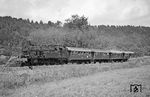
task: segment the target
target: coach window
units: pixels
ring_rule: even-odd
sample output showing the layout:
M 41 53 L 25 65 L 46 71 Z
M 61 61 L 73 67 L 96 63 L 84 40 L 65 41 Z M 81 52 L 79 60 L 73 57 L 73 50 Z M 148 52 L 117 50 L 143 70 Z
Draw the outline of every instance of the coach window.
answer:
M 106 54 L 108 53 L 103 53 L 104 56 L 108 55 Z
M 89 55 L 89 52 L 85 52 L 85 55 Z
M 83 52 L 79 51 L 79 55 L 80 54 Z
M 60 48 L 58 49 L 61 51 L 64 49 Z
M 78 51 L 73 52 L 76 54 L 78 54 Z
M 112 53 L 106 53 L 106 55 L 110 55 Z
M 72 51 L 69 51 L 70 54 L 72 54 Z
M 74 53 L 74 51 L 71 51 L 72 56 Z
M 79 55 L 79 51 L 75 51 L 77 55 L 78 53 Z
M 102 56 L 104 54 L 102 52 L 98 52 L 98 54 Z
M 93 52 L 90 54 L 97 55 L 99 54 L 96 52 L 95 53 Z
M 89 55 L 89 52 L 85 52 L 85 55 Z
M 77 51 L 72 51 L 73 54 L 77 53 L 75 52 Z
M 72 51 L 72 54 L 75 54 L 75 51 Z
M 80 52 L 76 51 L 76 54 L 79 55 L 79 53 Z
M 73 54 L 76 54 L 78 52 L 74 51 L 73 50 Z
M 82 53 L 79 51 L 77 51 L 77 54 L 80 55 Z
M 87 54 L 85 52 L 81 52 L 82 55 Z

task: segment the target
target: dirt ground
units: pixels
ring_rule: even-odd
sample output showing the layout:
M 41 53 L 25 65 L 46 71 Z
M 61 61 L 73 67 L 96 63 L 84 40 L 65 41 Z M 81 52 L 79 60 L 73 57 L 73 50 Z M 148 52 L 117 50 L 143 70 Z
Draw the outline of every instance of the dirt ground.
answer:
M 21 88 L 15 91 L 13 95 L 9 96 L 10 97 L 150 97 L 150 65 L 144 65 L 146 66 L 136 67 L 137 68 L 124 69 L 112 70 L 105 72 L 103 72 L 92 75 L 79 78 L 73 78 L 55 82 L 46 83 L 40 84 L 36 84 Z M 135 93 L 134 92 L 130 92 L 130 85 L 132 84 L 137 84 L 142 85 L 142 90 L 141 92 L 139 91 Z

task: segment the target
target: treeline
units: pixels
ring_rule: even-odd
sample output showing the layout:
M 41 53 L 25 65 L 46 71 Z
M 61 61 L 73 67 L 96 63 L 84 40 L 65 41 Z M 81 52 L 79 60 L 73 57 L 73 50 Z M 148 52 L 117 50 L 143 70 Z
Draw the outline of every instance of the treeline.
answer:
M 68 20 L 67 18 L 65 22 L 63 25 L 61 21 L 57 21 L 56 23 L 49 21 L 46 23 L 34 21 L 28 19 L 24 19 L 20 18 L 20 19 L 9 17 L 11 16 L 1 17 L 0 18 L 0 47 L 4 47 L 8 49 L 8 48 L 12 51 L 11 54 L 19 54 L 19 50 L 17 50 L 27 45 L 27 41 L 31 41 L 32 43 L 41 45 L 42 44 L 58 44 L 68 46 L 78 47 L 89 48 L 96 48 L 105 50 L 109 49 L 124 50 L 128 50 L 136 52 L 142 55 L 149 55 L 150 53 L 150 27 L 138 26 L 133 26 L 129 25 L 125 26 L 103 25 L 93 26 L 88 23 L 88 18 L 84 16 L 72 15 Z

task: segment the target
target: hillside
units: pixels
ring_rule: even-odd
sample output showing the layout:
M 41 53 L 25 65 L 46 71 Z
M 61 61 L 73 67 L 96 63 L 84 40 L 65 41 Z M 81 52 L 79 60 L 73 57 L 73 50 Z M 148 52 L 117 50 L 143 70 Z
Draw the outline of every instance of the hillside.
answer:
M 131 26 L 129 25 L 125 26 L 103 25 L 93 26 L 88 23 L 88 19 L 87 18 L 83 16 L 81 17 L 77 15 L 73 15 L 70 19 L 67 19 L 65 23 L 62 25 L 61 21 L 56 21 L 58 22 L 54 23 L 50 21 L 48 23 L 44 23 L 41 21 L 38 23 L 36 20 L 35 22 L 31 20 L 19 18 L 20 19 L 9 17 L 11 16 L 0 17 L 0 47 L 2 48 L 8 49 L 6 50 L 10 52 L 9 56 L 13 54 L 18 55 L 20 48 L 27 44 L 28 39 L 29 40 L 36 44 L 60 44 L 68 46 L 80 47 L 91 48 L 107 49 L 126 50 L 137 52 L 141 55 L 146 54 L 144 55 L 149 55 L 150 53 L 150 27 L 136 26 Z

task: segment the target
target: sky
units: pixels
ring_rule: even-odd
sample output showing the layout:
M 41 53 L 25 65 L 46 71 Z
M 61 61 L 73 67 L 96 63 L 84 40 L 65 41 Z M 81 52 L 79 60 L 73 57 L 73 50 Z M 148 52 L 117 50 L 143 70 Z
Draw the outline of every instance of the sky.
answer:
M 85 15 L 83 16 L 88 17 L 88 20 L 91 25 L 125 25 L 146 26 L 150 26 L 150 0 L 0 0 L 0 16 L 11 16 L 13 17 L 26 19 L 28 18 L 31 20 L 38 21 L 42 20 L 44 22 L 51 21 L 55 22 L 58 20 L 63 22 L 67 19 L 71 17 L 71 15 L 73 15 L 77 14 L 80 16 Z

